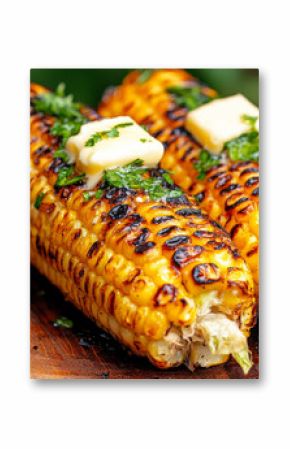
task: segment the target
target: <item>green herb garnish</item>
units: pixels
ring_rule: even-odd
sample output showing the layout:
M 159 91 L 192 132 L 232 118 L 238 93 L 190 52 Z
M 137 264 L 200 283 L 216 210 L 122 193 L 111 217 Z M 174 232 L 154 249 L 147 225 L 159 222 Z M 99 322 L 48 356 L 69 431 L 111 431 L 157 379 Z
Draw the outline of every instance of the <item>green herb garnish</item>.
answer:
M 44 114 L 65 118 L 78 118 L 82 115 L 79 111 L 80 107 L 78 103 L 73 102 L 73 96 L 69 95 L 65 96 L 65 85 L 62 83 L 57 87 L 55 92 L 49 92 L 45 93 L 34 99 L 34 106 L 37 112 L 46 113 Z
M 67 166 L 69 167 L 64 167 L 59 170 L 57 180 L 55 184 L 55 187 L 59 187 L 68 186 L 76 184 L 84 179 L 85 175 L 84 173 L 77 176 L 72 177 L 74 170 L 73 166 Z
M 95 193 L 95 197 L 96 199 L 100 199 L 102 197 L 103 193 L 103 189 L 98 189 Z
M 72 320 L 71 320 L 66 317 L 63 316 L 58 318 L 53 322 L 54 327 L 59 327 L 68 328 L 66 329 L 72 328 L 74 324 Z
M 137 82 L 140 84 L 142 84 L 146 82 L 151 76 L 153 72 L 153 69 L 142 69 L 144 70 L 139 70 L 140 75 L 139 76 L 137 79 Z
M 68 153 L 64 150 L 62 149 L 58 149 L 60 150 L 56 150 L 53 155 L 54 158 L 60 158 L 63 162 L 67 163 L 69 161 L 69 157 Z
M 37 112 L 39 112 L 57 117 L 57 118 L 51 129 L 51 134 L 60 138 L 60 147 L 63 148 L 69 137 L 73 135 L 78 134 L 82 125 L 88 121 L 84 117 L 80 112 L 80 105 L 74 102 L 72 94 L 65 96 L 65 86 L 62 82 L 57 88 L 55 92 L 48 92 L 34 99 L 34 106 Z
M 216 155 L 212 155 L 211 153 L 204 149 L 202 149 L 200 153 L 198 162 L 196 164 L 195 162 L 195 167 L 199 174 L 198 173 L 197 179 L 202 180 L 205 178 L 206 174 L 209 169 L 218 165 L 219 165 L 220 161 L 221 161 L 221 157 Z
M 83 192 L 83 195 L 84 201 L 89 201 L 93 195 L 93 193 L 91 192 Z
M 165 172 L 167 173 L 163 173 L 162 176 L 167 183 L 171 185 L 175 184 L 174 183 L 169 173 L 170 172 Z
M 256 123 L 259 117 L 251 116 L 245 114 L 241 116 L 242 120 L 250 126 L 251 130 L 252 131 L 256 130 Z
M 142 167 L 143 163 L 142 159 L 137 159 L 123 167 L 105 171 L 103 179 L 106 184 L 110 186 L 119 188 L 140 189 L 145 191 L 149 196 L 151 200 L 157 200 L 163 198 L 181 197 L 182 193 L 181 189 L 171 189 L 169 188 L 173 183 L 168 172 L 164 173 L 160 176 L 148 176 L 149 172 L 147 168 Z
M 97 132 L 95 133 L 86 141 L 85 146 L 89 147 L 93 146 L 100 141 L 107 138 L 114 138 L 119 137 L 120 134 L 118 129 L 120 128 L 124 128 L 130 126 L 134 125 L 133 124 L 132 122 L 126 122 L 128 123 L 123 123 L 115 125 L 114 127 L 109 130 Z
M 186 107 L 190 111 L 212 100 L 213 99 L 203 94 L 201 90 L 201 87 L 197 86 L 192 87 L 172 86 L 167 89 L 168 92 L 173 95 L 175 101 L 179 106 Z
M 82 115 L 81 117 L 69 118 L 60 118 L 56 120 L 51 129 L 51 134 L 60 138 L 61 142 L 61 147 L 63 148 L 69 138 L 70 137 L 79 133 L 81 127 L 86 121 Z
M 34 206 L 36 209 L 40 209 L 39 208 L 45 195 L 44 191 L 43 193 L 42 191 L 37 197 L 35 201 Z
M 227 142 L 224 147 L 227 151 L 230 159 L 234 161 L 258 161 L 259 157 L 259 133 L 257 131 L 253 131 L 244 134 Z

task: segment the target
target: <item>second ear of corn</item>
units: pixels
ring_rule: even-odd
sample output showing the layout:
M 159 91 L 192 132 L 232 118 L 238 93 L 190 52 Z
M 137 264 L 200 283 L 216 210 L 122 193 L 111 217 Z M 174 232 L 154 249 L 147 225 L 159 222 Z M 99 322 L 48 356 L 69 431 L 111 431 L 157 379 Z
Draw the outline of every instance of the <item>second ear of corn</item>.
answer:
M 121 86 L 111 90 L 105 95 L 98 111 L 104 116 L 129 115 L 139 123 L 147 126 L 148 131 L 165 145 L 165 154 L 160 164 L 162 168 L 172 171 L 173 181 L 198 200 L 201 207 L 205 210 L 226 229 L 250 267 L 253 274 L 257 291 L 259 279 L 258 267 L 259 219 L 259 181 L 258 164 L 254 162 L 238 162 L 226 161 L 218 167 L 212 168 L 207 172 L 204 180 L 198 180 L 195 165 L 198 161 L 201 148 L 194 138 L 185 130 L 186 108 L 178 106 L 168 91 L 170 87 L 195 86 L 199 87 L 202 94 L 212 98 L 216 97 L 216 92 L 200 83 L 183 70 L 154 70 L 147 80 L 140 82 L 140 73 L 136 71 L 130 73 Z
M 59 166 L 54 154 L 58 146 L 57 139 L 50 134 L 54 118 L 32 111 L 31 122 L 31 253 L 32 263 L 84 313 L 135 353 L 149 358 L 152 363 L 161 368 L 176 366 L 186 361 L 190 364 L 206 366 L 224 362 L 230 353 L 214 354 L 210 361 L 205 361 L 203 336 L 211 322 L 206 322 L 193 346 L 192 338 L 201 320 L 208 314 L 226 317 L 247 337 L 255 320 L 255 302 L 251 273 L 230 238 L 223 230 L 183 194 L 181 201 L 171 202 L 151 201 L 143 191 L 132 192 L 125 189 L 108 190 L 101 199 L 94 197 L 85 202 L 83 186 L 54 187 Z M 31 91 L 32 98 L 40 95 L 46 90 L 34 84 Z M 88 117 L 96 118 L 95 114 L 83 107 L 83 113 Z M 40 194 L 43 198 L 39 207 L 34 207 Z M 216 341 L 211 341 L 212 347 L 217 349 Z

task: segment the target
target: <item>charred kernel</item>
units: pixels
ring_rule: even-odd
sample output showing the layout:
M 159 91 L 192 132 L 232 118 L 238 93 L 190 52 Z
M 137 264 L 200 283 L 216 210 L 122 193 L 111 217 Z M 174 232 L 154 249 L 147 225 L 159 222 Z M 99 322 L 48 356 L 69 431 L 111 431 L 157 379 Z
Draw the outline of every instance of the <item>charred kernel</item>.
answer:
M 186 110 L 179 108 L 175 108 L 177 109 L 170 110 L 166 112 L 167 117 L 171 120 L 174 121 L 180 120 L 180 118 L 184 117 L 185 111 Z
M 105 198 L 109 200 L 111 204 L 112 203 L 116 203 L 121 202 L 134 193 L 136 192 L 130 190 L 126 188 L 119 188 L 113 187 L 108 189 L 105 192 Z
M 157 210 L 161 209 L 160 210 L 164 209 L 168 209 L 167 206 L 163 205 L 154 205 L 156 206 L 152 206 L 151 209 L 152 210 Z
M 192 147 L 189 147 L 184 153 L 182 157 L 181 158 L 182 161 L 184 161 L 189 157 L 192 152 L 193 148 L 192 150 Z
M 209 245 L 215 250 L 219 250 L 225 248 L 227 246 L 224 242 L 220 242 L 213 240 L 207 242 L 207 245 Z
M 176 226 L 169 226 L 171 227 L 166 227 L 158 231 L 157 234 L 159 236 L 165 236 L 172 232 L 174 230 L 180 229 Z
M 55 208 L 55 204 L 51 203 L 44 203 L 42 202 L 39 208 L 41 212 L 43 212 L 47 214 L 51 214 L 54 210 Z
M 171 249 L 175 248 L 175 247 L 188 242 L 189 238 L 188 236 L 184 235 L 180 235 L 173 237 L 165 242 L 164 245 L 166 248 Z
M 128 215 L 127 218 L 129 221 L 129 223 L 127 225 L 129 228 L 134 229 L 132 228 L 137 227 L 145 220 L 138 214 L 130 214 L 132 215 Z
M 136 228 L 145 220 L 138 214 L 133 214 L 126 217 L 130 220 L 129 221 L 121 230 L 125 232 L 129 232 L 135 228 Z
M 192 216 L 202 217 L 203 215 L 201 211 L 202 210 L 191 208 L 183 208 L 185 209 L 180 209 L 175 213 L 178 215 L 187 217 Z
M 240 254 L 238 250 L 236 249 L 235 249 L 231 251 L 234 258 L 239 258 L 240 256 Z
M 88 258 L 92 258 L 98 250 L 100 246 L 100 242 L 99 241 L 95 241 L 91 246 L 88 251 L 87 256 Z
M 245 294 L 247 294 L 249 288 L 248 283 L 247 281 L 236 281 L 228 280 L 227 283 L 228 287 L 231 288 L 238 288 Z
M 79 278 L 82 278 L 84 275 L 84 269 L 82 269 L 84 268 L 80 269 L 79 274 L 78 272 Z
M 187 247 L 182 247 L 177 249 L 174 253 L 172 258 L 174 265 L 180 268 L 184 266 L 192 261 L 194 257 L 200 255 L 203 250 L 203 247 L 196 245 L 197 246 Z
M 211 182 L 222 176 L 226 174 L 226 172 L 225 171 L 221 171 L 217 173 L 216 173 L 208 178 L 208 182 Z
M 247 186 L 248 187 L 256 184 L 259 183 L 259 177 L 253 177 L 251 178 L 250 178 L 246 181 L 245 186 Z
M 60 170 L 66 166 L 66 164 L 59 158 L 55 158 L 52 162 L 49 167 L 49 170 L 53 171 L 54 173 L 58 173 L 59 171 Z
M 235 237 L 239 230 L 242 226 L 242 224 L 236 224 L 236 226 L 235 224 L 231 230 L 230 235 L 232 239 Z
M 133 223 L 137 225 L 138 224 L 139 224 L 145 220 L 138 214 L 132 214 L 127 216 L 128 219 L 132 220 L 132 225 Z
M 237 163 L 232 165 L 229 170 L 232 171 L 234 171 L 238 169 L 239 168 L 244 167 L 250 164 L 250 161 L 245 161 L 241 162 L 237 162 Z
M 241 172 L 241 176 L 247 174 L 253 173 L 257 173 L 259 171 L 258 168 L 254 167 L 249 167 L 251 168 L 248 168 L 244 170 Z
M 63 199 L 68 199 L 71 195 L 74 189 L 74 186 L 68 186 L 70 187 L 65 187 L 60 190 L 60 197 Z
M 40 147 L 34 152 L 33 159 L 34 163 L 37 165 L 39 164 L 40 160 L 41 157 L 47 154 L 51 153 L 52 150 L 47 146 L 45 145 Z
M 144 254 L 142 253 L 146 252 L 152 248 L 156 245 L 154 242 L 150 241 L 148 242 L 146 242 L 138 246 L 136 246 L 135 251 L 135 253 L 140 254 Z
M 231 175 L 227 175 L 220 177 L 216 183 L 214 187 L 214 188 L 219 189 L 221 187 L 222 187 L 230 181 L 231 181 L 232 177 Z
M 235 190 L 241 187 L 241 185 L 239 184 L 230 184 L 230 185 L 220 191 L 220 195 L 224 195 L 233 191 L 234 190 Z
M 214 220 L 210 220 L 210 222 L 214 227 L 223 231 L 226 232 L 224 228 L 223 228 L 221 224 Z
M 235 202 L 231 204 L 228 204 L 229 200 L 231 200 L 231 198 L 229 198 L 226 202 L 225 206 L 225 210 L 227 211 L 231 210 L 235 208 L 241 204 L 246 201 L 248 201 L 248 198 L 246 197 L 242 197 Z
M 163 215 L 165 216 L 161 216 L 153 218 L 152 223 L 155 224 L 160 224 L 170 220 L 174 219 L 174 216 L 170 215 Z
M 252 191 L 252 195 L 257 196 L 259 196 L 259 188 L 257 188 Z
M 255 254 L 258 253 L 258 246 L 254 246 L 251 250 L 247 252 L 247 257 L 250 257 Z
M 178 197 L 173 197 L 171 198 L 167 197 L 166 200 L 167 203 L 175 205 L 184 204 L 190 204 L 189 200 L 187 199 L 185 195 L 182 195 Z
M 163 132 L 163 129 L 162 129 L 158 131 L 154 133 L 153 134 L 153 135 L 157 140 Z
M 146 241 L 150 234 L 150 232 L 148 228 L 142 228 L 141 230 L 140 228 L 140 233 L 138 237 L 133 240 L 133 245 L 138 246 L 142 244 Z
M 203 191 L 201 192 L 197 193 L 199 194 L 194 195 L 195 200 L 199 203 L 203 201 L 205 196 L 205 192 Z
M 214 238 L 215 236 L 215 234 L 213 232 L 205 230 L 198 230 L 193 233 L 193 237 L 194 236 L 198 238 Z
M 141 269 L 137 268 L 130 274 L 129 274 L 127 278 L 123 281 L 124 283 L 124 285 L 128 285 L 132 284 L 135 279 L 141 274 Z
M 171 284 L 164 284 L 158 291 L 155 298 L 155 302 L 157 306 L 161 306 L 165 305 L 170 302 L 173 302 L 176 298 L 177 294 L 177 290 L 175 286 Z
M 220 275 L 218 267 L 213 263 L 203 263 L 205 264 L 200 264 L 194 267 L 192 271 L 192 275 L 194 280 L 197 284 L 210 284 L 216 282 L 220 279 Z
M 127 214 L 129 207 L 128 205 L 124 204 L 122 205 L 118 205 L 114 207 L 109 211 L 108 215 L 112 220 L 120 219 L 124 218 Z
M 253 205 L 250 203 L 246 205 L 246 207 L 238 211 L 238 214 L 242 215 L 246 215 L 252 211 L 253 209 Z
M 73 236 L 73 240 L 74 240 L 78 239 L 81 235 L 81 231 L 82 233 L 81 229 L 77 229 L 74 234 Z
M 48 253 L 48 257 L 53 260 L 56 260 L 56 255 L 49 249 Z
M 178 136 L 186 135 L 186 131 L 182 128 L 181 127 L 177 127 L 171 130 L 171 135 Z

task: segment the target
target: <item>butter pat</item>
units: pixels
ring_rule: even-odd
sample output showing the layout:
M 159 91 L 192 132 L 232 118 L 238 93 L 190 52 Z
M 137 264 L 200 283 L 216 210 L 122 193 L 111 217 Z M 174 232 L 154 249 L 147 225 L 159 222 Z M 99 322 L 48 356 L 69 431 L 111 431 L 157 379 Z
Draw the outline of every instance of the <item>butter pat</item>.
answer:
M 223 99 L 216 99 L 188 113 L 185 125 L 187 129 L 200 143 L 206 149 L 215 154 L 220 154 L 226 142 L 243 134 L 250 131 L 251 126 L 247 121 L 243 119 L 243 115 L 247 115 L 253 117 L 259 117 L 259 109 L 254 105 L 241 94 L 237 94 Z
M 137 159 L 142 159 L 146 167 L 156 167 L 163 155 L 163 145 L 149 134 L 130 117 L 126 116 L 121 116 L 116 118 L 99 120 L 82 125 L 79 134 L 69 138 L 66 144 L 66 148 L 77 167 L 80 171 L 86 173 L 88 180 L 87 186 L 90 188 L 94 186 L 102 176 L 104 170 L 123 166 Z M 89 146 L 88 144 L 89 139 L 91 141 Z

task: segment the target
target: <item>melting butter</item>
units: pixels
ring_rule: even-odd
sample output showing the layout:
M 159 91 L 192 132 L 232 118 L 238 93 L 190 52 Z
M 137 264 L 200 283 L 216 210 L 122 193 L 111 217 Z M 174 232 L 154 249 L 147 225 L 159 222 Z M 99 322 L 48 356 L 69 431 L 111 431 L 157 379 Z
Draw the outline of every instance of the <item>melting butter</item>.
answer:
M 186 128 L 201 144 L 206 149 L 215 154 L 221 153 L 226 142 L 243 134 L 251 130 L 251 125 L 242 116 L 259 117 L 259 109 L 240 93 L 232 96 L 221 99 L 216 99 L 189 112 L 186 118 Z M 256 129 L 258 126 L 258 119 L 256 123 Z
M 87 176 L 88 180 L 87 184 L 88 188 L 92 188 L 101 178 L 104 170 L 123 166 L 137 159 L 142 159 L 146 167 L 156 167 L 163 155 L 163 144 L 154 138 L 130 117 L 126 116 L 114 117 L 116 118 L 98 120 L 82 125 L 79 133 L 69 138 L 66 144 L 66 148 L 73 162 L 75 162 L 79 171 L 84 172 Z M 91 139 L 90 147 L 87 143 Z M 97 133 L 97 139 L 93 138 Z

